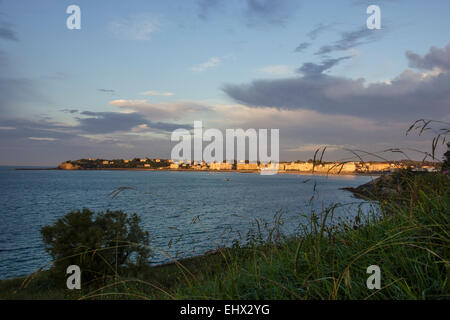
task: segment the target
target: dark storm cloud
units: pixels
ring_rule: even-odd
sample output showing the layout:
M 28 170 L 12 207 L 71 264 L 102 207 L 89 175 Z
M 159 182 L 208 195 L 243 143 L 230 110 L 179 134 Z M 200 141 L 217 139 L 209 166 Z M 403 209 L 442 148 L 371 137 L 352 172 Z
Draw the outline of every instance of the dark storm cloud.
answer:
M 331 60 L 323 65 L 305 64 L 300 68 L 308 75 L 303 77 L 271 80 L 257 80 L 245 85 L 226 85 L 223 89 L 226 94 L 234 100 L 243 104 L 259 107 L 274 107 L 280 109 L 308 109 L 330 114 L 351 115 L 382 120 L 399 119 L 407 121 L 422 117 L 437 118 L 448 115 L 450 108 L 450 72 L 445 72 L 438 75 L 425 77 L 421 74 L 408 69 L 388 83 L 378 83 L 366 84 L 364 79 L 353 79 L 327 75 L 319 72 L 336 63 Z M 434 61 L 434 49 L 429 54 L 413 61 Z M 443 65 L 446 59 L 440 54 L 445 51 L 448 57 L 449 51 L 441 49 L 439 53 L 439 65 Z
M 330 69 L 336 65 L 340 62 L 344 60 L 350 59 L 353 57 L 349 56 L 345 56 L 340 58 L 328 59 L 324 60 L 321 64 L 310 63 L 306 63 L 302 65 L 303 66 L 299 68 L 298 67 L 297 72 L 302 74 L 306 77 L 317 76 Z
M 380 34 L 377 30 L 370 30 L 364 26 L 357 30 L 342 33 L 340 39 L 330 45 L 324 45 L 314 54 L 319 55 L 329 54 L 333 52 L 346 50 L 368 43 L 372 42 L 378 39 Z
M 307 42 L 302 42 L 302 43 L 298 45 L 294 51 L 295 52 L 301 52 L 305 50 L 309 47 L 310 47 L 311 43 Z
M 427 70 L 431 70 L 434 68 L 439 68 L 442 70 L 450 71 L 450 44 L 447 44 L 447 46 L 443 48 L 431 47 L 430 52 L 423 57 L 417 54 L 410 51 L 406 52 L 406 56 L 409 62 L 409 66 L 413 68 L 423 69 Z
M 154 130 L 158 130 L 170 132 L 178 128 L 183 128 L 190 129 L 192 126 L 160 122 L 153 122 L 146 119 L 139 113 L 128 113 L 106 112 L 97 112 L 85 111 L 80 113 L 80 114 L 88 117 L 84 118 L 77 118 L 80 124 L 76 128 L 84 132 L 92 134 L 101 134 L 117 132 L 124 132 L 129 131 L 141 125 L 145 125 L 148 127 L 147 131 Z

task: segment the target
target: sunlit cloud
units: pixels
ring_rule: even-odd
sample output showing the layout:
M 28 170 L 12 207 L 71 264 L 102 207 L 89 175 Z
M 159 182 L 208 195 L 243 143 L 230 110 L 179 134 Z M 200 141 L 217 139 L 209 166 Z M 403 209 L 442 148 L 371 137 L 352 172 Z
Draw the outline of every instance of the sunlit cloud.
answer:
M 46 137 L 28 137 L 28 139 L 38 141 L 54 141 L 58 140 L 56 138 Z
M 141 95 L 154 96 L 164 96 L 169 97 L 167 96 L 172 96 L 175 94 L 171 92 L 167 92 L 151 91 L 144 91 L 146 92 L 142 92 Z
M 152 103 L 145 100 L 133 100 L 119 99 L 108 102 L 110 105 L 121 108 L 121 112 L 138 112 L 148 118 L 154 120 L 175 120 L 183 118 L 183 122 L 188 115 L 193 115 L 199 112 L 209 112 L 210 108 L 203 104 L 198 102 L 187 101 L 165 102 Z

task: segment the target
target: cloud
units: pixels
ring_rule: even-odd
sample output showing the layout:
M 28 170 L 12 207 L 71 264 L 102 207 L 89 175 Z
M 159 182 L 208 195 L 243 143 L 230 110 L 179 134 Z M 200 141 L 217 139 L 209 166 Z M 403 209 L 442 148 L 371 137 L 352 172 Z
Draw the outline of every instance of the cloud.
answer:
M 0 135 L 0 163 L 8 165 L 50 165 L 55 166 L 63 161 L 90 157 L 107 159 L 141 157 L 149 156 L 150 150 L 153 157 L 168 157 L 170 153 L 170 143 L 167 143 L 165 131 L 153 131 L 153 135 L 129 132 L 124 133 L 90 134 L 74 126 L 45 120 L 30 120 L 18 118 L 7 118 L 3 116 L 0 120 L 0 127 L 13 127 L 17 130 L 4 130 Z M 166 128 L 162 123 L 154 126 Z M 160 129 L 147 129 L 151 131 Z
M 309 42 L 302 42 L 302 43 L 298 45 L 294 51 L 295 52 L 301 52 L 305 50 L 309 47 L 310 47 L 311 43 Z
M 372 42 L 378 39 L 380 34 L 377 30 L 370 30 L 364 26 L 359 29 L 349 32 L 345 32 L 341 34 L 341 38 L 330 45 L 324 45 L 314 54 L 319 55 L 329 54 L 337 51 L 343 51 L 365 44 Z
M 221 119 L 226 128 L 274 128 L 280 130 L 280 154 L 282 160 L 295 160 L 312 158 L 316 149 L 327 145 L 326 158 L 333 160 L 355 157 L 344 148 L 372 151 L 381 151 L 390 148 L 408 147 L 422 150 L 431 149 L 431 137 L 426 134 L 419 137 L 413 135 L 405 136 L 405 132 L 411 123 L 407 121 L 381 121 L 375 118 L 365 118 L 360 115 L 330 114 L 313 110 L 301 109 L 281 109 L 273 107 L 260 107 L 237 104 L 216 106 L 217 118 Z M 400 159 L 403 155 L 391 153 L 383 153 L 389 159 Z M 406 152 L 414 159 L 421 160 L 424 155 L 414 152 Z M 369 160 L 370 156 L 363 159 Z
M 175 94 L 171 92 L 167 92 L 151 91 L 146 91 L 140 94 L 143 94 L 141 95 L 156 96 L 172 96 Z
M 286 65 L 273 65 L 269 66 L 263 67 L 257 70 L 258 72 L 273 76 L 281 76 L 292 75 L 295 73 L 293 67 Z
M 155 122 L 151 123 L 151 128 L 156 129 L 163 131 L 171 132 L 177 129 L 181 129 L 180 128 L 184 129 L 189 130 L 193 129 L 193 126 L 189 124 L 180 124 L 161 122 Z
M 215 68 L 216 67 L 221 63 L 221 59 L 218 57 L 212 57 L 203 63 L 196 65 L 191 68 L 192 71 L 197 72 L 203 72 L 209 69 Z
M 73 127 L 59 123 L 46 120 L 35 120 L 33 121 L 25 119 L 13 117 L 3 117 L 0 121 L 0 127 L 6 128 L 0 136 L 2 139 L 9 140 L 25 139 L 42 137 L 49 138 L 56 140 L 69 139 L 73 137 L 75 133 L 71 132 Z
M 267 107 L 251 107 L 243 105 L 216 105 L 211 107 L 214 111 L 213 121 L 209 122 L 195 114 L 195 119 L 203 119 L 205 127 L 226 128 L 280 128 L 281 156 L 283 160 L 307 159 L 312 157 L 315 150 L 310 151 L 315 146 L 328 146 L 326 156 L 338 160 L 340 156 L 338 146 L 354 146 L 358 148 L 384 148 L 379 141 L 387 141 L 395 146 L 396 141 L 404 141 L 404 130 L 410 124 L 400 123 L 380 123 L 376 121 L 355 116 L 327 114 L 312 110 L 290 110 Z M 37 164 L 45 163 L 55 165 L 65 160 L 91 157 L 107 159 L 141 157 L 151 155 L 155 157 L 169 157 L 170 151 L 167 135 L 168 123 L 161 121 L 150 124 L 140 124 L 125 132 L 108 130 L 103 133 L 95 133 L 75 125 L 67 125 L 46 120 L 31 121 L 20 119 L 0 119 L 0 126 L 16 127 L 16 130 L 5 130 L 0 136 L 0 149 L 5 152 L 0 153 L 0 163 L 8 163 L 16 165 L 20 163 Z M 173 124 L 171 129 L 180 128 L 193 129 L 188 125 Z M 97 113 L 86 112 L 86 117 L 103 117 Z M 53 138 L 50 140 L 31 140 L 30 137 L 39 138 Z M 137 123 L 149 121 L 140 113 L 142 121 L 135 121 Z M 414 145 L 424 147 L 423 141 L 417 141 Z M 117 122 L 111 121 L 112 126 Z
M 247 25 L 251 26 L 264 24 L 277 25 L 285 25 L 287 21 L 293 17 L 293 14 L 296 10 L 298 6 L 298 1 L 286 0 L 279 0 L 275 1 L 271 0 L 246 0 L 246 5 L 245 14 L 247 18 Z
M 429 52 L 425 56 L 421 56 L 408 50 L 405 54 L 409 62 L 409 66 L 413 68 L 428 70 L 432 70 L 436 68 L 447 71 L 450 71 L 450 43 L 443 48 L 431 47 Z
M 126 112 L 138 112 L 149 119 L 158 120 L 169 120 L 187 118 L 190 114 L 194 114 L 198 112 L 202 112 L 205 113 L 210 111 L 210 108 L 200 103 L 188 101 L 162 102 L 151 103 L 146 100 L 131 100 L 119 99 L 108 102 L 110 105 L 121 108 Z
M 0 40 L 14 41 L 18 41 L 18 37 L 13 25 L 4 21 L 0 21 Z M 2 15 L 2 14 L 0 11 L 0 19 Z
M 97 91 L 107 93 L 115 93 L 115 90 L 111 89 L 97 89 Z
M 317 76 L 322 74 L 336 65 L 340 62 L 344 60 L 350 59 L 353 57 L 351 56 L 343 56 L 345 57 L 336 58 L 332 59 L 332 58 L 324 60 L 321 64 L 310 63 L 306 63 L 302 65 L 303 66 L 299 68 L 298 67 L 297 72 L 302 74 L 306 77 Z
M 16 32 L 12 29 L 12 25 L 4 22 L 0 22 L 0 39 L 2 39 L 12 41 L 18 41 L 18 38 Z
M 219 7 L 223 4 L 223 0 L 198 0 L 197 3 L 199 11 L 198 14 L 199 18 L 206 20 L 211 12 Z
M 88 117 L 82 118 L 77 118 L 79 125 L 74 128 L 90 134 L 101 134 L 117 132 L 123 132 L 132 131 L 134 128 L 139 127 L 143 128 L 143 124 L 150 130 L 172 131 L 178 128 L 189 128 L 192 126 L 161 122 L 153 122 L 146 119 L 143 115 L 136 112 L 127 113 L 109 112 L 100 112 L 84 111 L 79 114 Z
M 64 109 L 60 110 L 61 112 L 73 114 L 76 113 L 80 112 L 79 111 L 78 109 Z
M 386 121 L 396 120 L 411 121 L 421 117 L 432 118 L 439 118 L 449 114 L 450 106 L 450 72 L 436 73 L 423 73 L 412 70 L 406 70 L 396 77 L 385 83 L 366 83 L 364 78 L 356 79 L 328 75 L 321 73 L 341 59 L 348 59 L 348 57 L 327 60 L 321 65 L 306 63 L 300 69 L 306 76 L 295 78 L 290 78 L 267 80 L 256 80 L 248 84 L 240 85 L 225 85 L 222 90 L 236 102 L 255 107 L 273 107 L 279 109 L 298 110 L 296 109 L 315 110 L 322 113 L 350 115 Z M 446 59 L 441 57 L 438 64 L 443 65 Z M 427 59 L 425 55 L 422 59 Z
M 0 126 L 0 130 L 16 130 L 16 128 L 15 127 L 7 126 Z
M 235 16 L 239 16 L 244 24 L 249 27 L 268 26 L 268 25 L 277 26 L 283 26 L 291 19 L 292 19 L 299 5 L 298 0 L 279 0 L 275 1 L 271 0 L 198 0 L 197 2 L 199 19 L 207 20 L 212 13 L 229 14 Z
M 54 141 L 58 140 L 56 138 L 46 137 L 28 137 L 28 139 L 36 141 Z
M 142 13 L 133 15 L 127 18 L 123 18 L 112 21 L 109 23 L 109 27 L 112 32 L 119 37 L 134 40 L 141 40 L 143 41 L 151 39 L 151 34 L 156 31 L 160 27 L 161 23 L 159 19 L 152 16 L 148 14 Z
M 312 40 L 316 40 L 319 35 L 329 29 L 334 25 L 332 24 L 325 24 L 321 23 L 317 25 L 306 35 Z

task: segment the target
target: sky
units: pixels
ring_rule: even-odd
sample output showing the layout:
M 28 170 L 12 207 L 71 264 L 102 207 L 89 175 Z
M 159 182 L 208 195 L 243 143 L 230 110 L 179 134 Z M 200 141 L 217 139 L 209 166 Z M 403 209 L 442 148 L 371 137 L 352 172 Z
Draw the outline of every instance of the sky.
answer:
M 157 1 L 143 0 L 117 1 L 107 0 L 0 0 L 0 165 L 55 165 L 63 161 L 90 157 L 108 159 L 141 157 L 170 158 L 172 131 L 178 128 L 192 129 L 194 121 L 203 121 L 204 128 L 280 129 L 280 160 L 287 161 L 312 159 L 316 148 L 327 146 L 325 160 L 339 160 L 354 156 L 348 149 L 377 153 L 388 159 L 406 158 L 423 159 L 423 152 L 430 152 L 432 138 L 443 123 L 436 123 L 434 131 L 404 134 L 416 119 L 430 119 L 450 123 L 450 36 L 449 1 L 389 0 L 315 0 L 178 0 Z M 366 8 L 373 3 L 381 8 L 381 29 L 368 30 Z M 81 9 L 81 30 L 68 30 L 66 8 L 75 4 Z M 401 148 L 407 155 L 383 151 L 391 148 Z M 443 154 L 444 146 L 438 146 L 438 155 Z

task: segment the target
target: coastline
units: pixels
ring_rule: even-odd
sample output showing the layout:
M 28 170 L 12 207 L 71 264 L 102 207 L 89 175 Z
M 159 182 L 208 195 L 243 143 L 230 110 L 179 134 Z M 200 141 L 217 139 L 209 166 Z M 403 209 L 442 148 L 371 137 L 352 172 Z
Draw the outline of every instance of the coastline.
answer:
M 270 242 L 253 247 L 249 246 L 226 247 L 208 251 L 204 253 L 164 263 L 151 265 L 136 275 L 123 274 L 120 279 L 129 283 L 150 279 L 157 282 L 165 291 L 178 293 L 175 298 L 191 297 L 199 291 L 206 296 L 220 298 L 224 288 L 239 273 L 240 291 L 234 293 L 236 299 L 247 299 L 250 292 L 245 288 L 255 288 L 255 283 L 251 271 L 255 265 L 261 265 L 269 270 L 261 275 L 266 278 L 287 274 L 295 283 L 292 288 L 302 288 L 306 290 L 317 290 L 318 295 L 327 296 L 335 291 L 327 291 L 330 286 L 319 287 L 315 286 L 309 287 L 305 279 L 318 270 L 322 278 L 334 271 L 344 276 L 348 270 L 345 266 L 355 263 L 351 270 L 360 270 L 366 268 L 374 259 L 393 262 L 403 261 L 402 268 L 384 281 L 391 282 L 401 276 L 407 277 L 408 282 L 415 283 L 417 268 L 432 279 L 439 279 L 442 275 L 442 256 L 445 260 L 445 250 L 435 243 L 436 231 L 445 240 L 445 230 L 438 225 L 444 225 L 448 208 L 448 202 L 445 193 L 446 188 L 435 188 L 445 182 L 448 187 L 448 177 L 437 174 L 420 173 L 407 175 L 402 174 L 392 181 L 382 181 L 371 183 L 372 187 L 400 186 L 405 184 L 410 187 L 401 194 L 409 197 L 402 206 L 392 205 L 398 203 L 400 197 L 388 197 L 383 202 L 389 212 L 389 219 L 371 220 L 367 224 L 357 220 L 349 221 L 344 229 L 335 231 L 331 236 L 332 242 L 323 241 L 322 233 L 309 233 L 302 237 L 287 238 L 275 245 Z M 0 299 L 77 299 L 86 296 L 98 288 L 85 287 L 79 292 L 70 291 L 52 282 L 53 276 L 51 270 L 40 270 L 29 275 L 0 279 Z M 425 278 L 414 293 L 410 291 L 400 292 L 396 288 L 385 298 L 426 298 L 423 294 L 429 286 L 429 281 Z M 167 298 L 159 288 L 147 287 L 136 287 L 130 292 L 149 299 L 158 299 Z M 345 253 L 339 256 L 341 268 L 336 270 L 332 267 L 335 263 L 334 256 L 324 254 L 318 260 L 306 261 L 300 257 L 313 257 L 316 252 L 318 243 L 323 253 L 329 250 Z M 361 284 L 356 296 L 345 296 L 345 291 L 337 298 L 367 298 L 365 277 L 359 277 L 357 272 L 353 272 L 352 280 L 354 285 Z M 394 244 L 374 250 L 373 243 L 379 243 L 398 236 Z M 193 279 L 202 279 L 195 283 L 195 293 L 189 280 L 185 283 L 185 270 L 189 271 Z M 369 251 L 373 252 L 370 256 L 362 255 L 361 260 L 353 261 L 354 252 Z M 289 291 L 281 290 L 276 293 L 278 298 L 292 298 Z M 421 240 L 423 248 L 412 246 L 405 247 L 404 243 Z M 117 291 L 111 292 L 102 292 L 102 298 L 108 299 L 115 298 Z M 416 193 L 427 191 L 427 197 L 417 200 Z M 413 265 L 409 264 L 412 255 L 421 263 Z M 384 200 L 376 191 L 372 200 L 377 201 Z M 285 277 L 279 276 L 272 281 L 281 282 Z M 353 189 L 368 188 L 370 184 L 365 184 Z M 445 288 L 436 293 L 445 297 Z M 134 297 L 126 291 L 122 298 Z M 437 294 L 433 292 L 428 298 L 435 298 Z M 390 180 L 394 177 L 386 176 L 382 179 Z M 432 250 L 439 255 L 429 255 Z M 292 269 L 292 260 L 297 261 Z M 442 201 L 435 201 L 437 195 Z M 430 225 L 438 226 L 430 230 Z M 110 281 L 109 286 L 116 285 Z M 268 255 L 272 258 L 268 263 Z M 223 249 L 227 254 L 221 254 Z
M 81 169 L 73 169 L 71 170 L 56 168 L 13 168 L 18 171 L 51 170 L 72 171 L 155 171 L 178 172 L 197 172 L 220 173 L 260 173 L 260 170 L 219 170 L 207 169 L 203 170 L 189 169 L 179 169 L 161 168 L 157 169 L 153 168 L 103 168 Z M 353 172 L 331 173 L 326 173 L 306 171 L 278 171 L 277 174 L 289 174 L 306 175 L 329 176 L 379 176 L 387 173 L 367 173 Z

